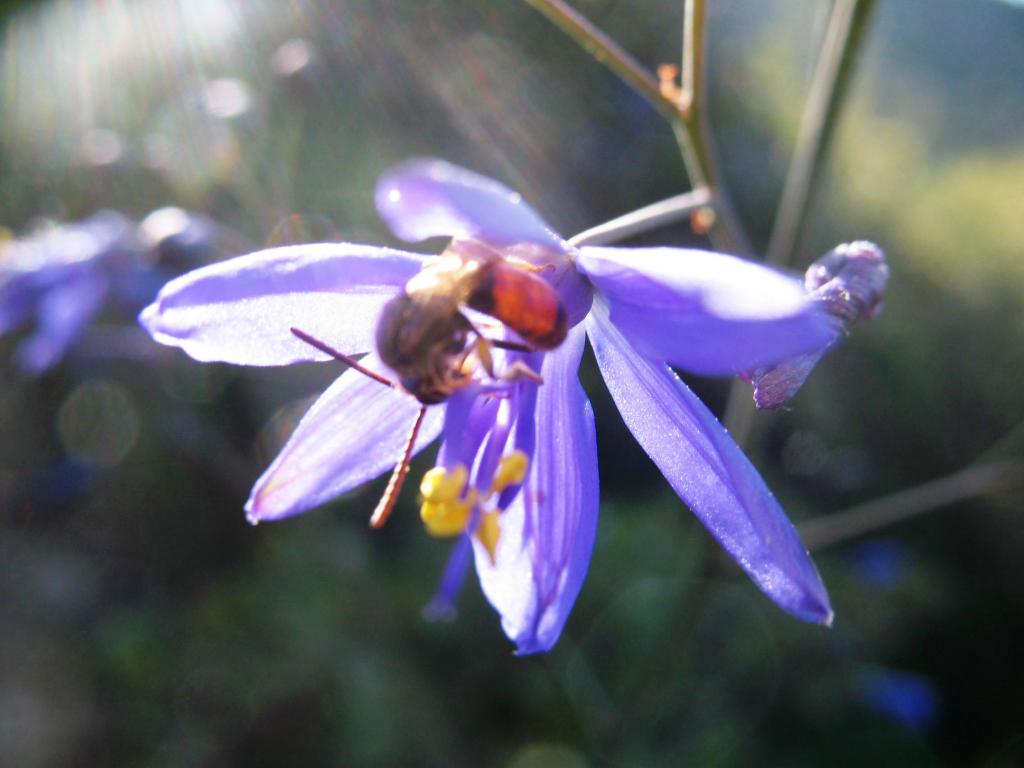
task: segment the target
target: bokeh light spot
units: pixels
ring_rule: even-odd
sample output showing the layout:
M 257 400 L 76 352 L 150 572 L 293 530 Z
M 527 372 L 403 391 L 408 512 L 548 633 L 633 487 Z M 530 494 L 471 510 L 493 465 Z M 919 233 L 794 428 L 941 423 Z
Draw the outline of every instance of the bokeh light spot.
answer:
M 139 433 L 139 420 L 137 408 L 131 395 L 123 386 L 109 379 L 90 379 L 80 384 L 65 400 L 58 411 L 57 424 L 61 444 L 69 457 L 82 464 L 107 469 L 114 467 L 122 461 L 137 441 Z
M 271 62 L 273 71 L 281 77 L 293 77 L 297 75 L 309 66 L 313 57 L 313 49 L 310 43 L 302 39 L 296 38 L 287 41 L 278 48 L 273 55 Z
M 106 166 L 114 164 L 123 156 L 123 143 L 121 137 L 114 131 L 107 129 L 96 128 L 86 132 L 83 136 L 80 149 L 83 160 L 89 165 L 98 166 Z
M 250 110 L 252 103 L 251 89 L 244 81 L 234 78 L 220 78 L 207 84 L 203 92 L 203 101 L 206 111 L 215 118 L 228 120 L 242 116 Z

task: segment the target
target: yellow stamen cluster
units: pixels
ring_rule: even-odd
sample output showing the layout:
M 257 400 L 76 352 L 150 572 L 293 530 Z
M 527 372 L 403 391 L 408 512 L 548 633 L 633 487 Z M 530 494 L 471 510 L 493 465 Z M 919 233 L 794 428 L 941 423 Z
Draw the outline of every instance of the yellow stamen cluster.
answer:
M 475 488 L 466 489 L 468 474 L 466 467 L 460 464 L 450 470 L 443 467 L 434 467 L 425 474 L 419 487 L 422 499 L 420 514 L 429 534 L 438 537 L 451 537 L 463 533 L 469 525 L 473 509 L 480 499 Z M 525 479 L 529 464 L 528 456 L 521 451 L 515 451 L 501 458 L 489 490 L 484 496 L 485 500 L 511 486 L 521 484 Z M 493 564 L 500 535 L 500 512 L 496 510 L 482 511 L 474 534 L 486 549 Z
M 450 471 L 442 467 L 434 467 L 425 474 L 419 488 L 423 499 L 421 507 L 421 517 L 429 534 L 439 537 L 446 537 L 458 535 L 466 529 L 476 498 L 475 490 L 471 489 L 469 493 L 463 496 L 468 474 L 466 468 L 460 464 Z

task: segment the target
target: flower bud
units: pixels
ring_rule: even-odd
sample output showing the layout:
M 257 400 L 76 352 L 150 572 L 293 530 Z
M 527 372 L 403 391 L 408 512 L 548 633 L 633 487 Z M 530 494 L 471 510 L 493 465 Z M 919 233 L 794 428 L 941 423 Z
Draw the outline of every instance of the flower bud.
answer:
M 880 311 L 884 292 L 889 278 L 889 270 L 883 251 L 876 245 L 867 241 L 857 241 L 840 245 L 813 263 L 806 272 L 804 282 L 808 301 L 815 303 L 841 322 L 843 331 L 848 331 L 850 324 L 871 319 Z M 754 402 L 759 409 L 775 409 L 789 401 L 801 387 L 823 354 L 834 345 L 836 341 L 817 352 L 795 357 L 772 366 L 755 370 L 749 377 L 754 389 Z

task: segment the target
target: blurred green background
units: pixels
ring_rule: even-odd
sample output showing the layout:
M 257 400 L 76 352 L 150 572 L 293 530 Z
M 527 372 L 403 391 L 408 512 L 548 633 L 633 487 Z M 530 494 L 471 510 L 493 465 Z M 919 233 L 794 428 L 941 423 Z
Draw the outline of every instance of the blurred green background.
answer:
M 38 379 L 25 379 L 8 363 L 17 338 L 0 342 L 0 755 L 16 766 L 573 766 L 1018 765 L 1024 763 L 1022 493 L 1002 486 L 913 521 L 815 553 L 838 615 L 830 632 L 784 616 L 729 564 L 629 437 L 589 361 L 582 374 L 597 413 L 602 474 L 602 516 L 590 574 L 560 644 L 548 655 L 517 659 L 475 583 L 468 583 L 455 622 L 426 622 L 421 617 L 447 556 L 447 544 L 424 536 L 411 490 L 383 532 L 365 526 L 382 484 L 373 484 L 302 518 L 250 528 L 241 510 L 247 491 L 312 397 L 337 375 L 331 365 L 259 370 L 200 364 L 149 342 L 128 316 L 111 312 L 62 367 Z M 648 105 L 524 3 L 507 0 L 166 0 L 54 2 L 0 3 L 0 228 L 23 235 L 41 220 L 71 221 L 108 207 L 138 218 L 169 203 L 207 214 L 227 228 L 224 257 L 270 243 L 331 239 L 397 244 L 372 210 L 372 189 L 380 172 L 413 155 L 437 155 L 505 181 L 566 235 L 690 187 L 669 127 Z M 795 521 L 808 521 L 985 462 L 1021 457 L 1024 447 L 1024 10 L 996 0 L 877 0 L 794 271 L 846 239 L 874 239 L 888 252 L 893 275 L 883 314 L 825 359 L 789 411 L 757 414 L 750 455 Z M 766 244 L 830 3 L 819 0 L 715 0 L 709 14 L 710 111 L 727 185 L 758 250 Z M 682 12 L 679 0 L 577 0 L 577 6 L 649 67 L 678 59 Z M 692 379 L 693 387 L 721 414 L 729 383 Z M 634 242 L 705 245 L 682 225 Z M 114 331 L 132 355 L 104 347 Z

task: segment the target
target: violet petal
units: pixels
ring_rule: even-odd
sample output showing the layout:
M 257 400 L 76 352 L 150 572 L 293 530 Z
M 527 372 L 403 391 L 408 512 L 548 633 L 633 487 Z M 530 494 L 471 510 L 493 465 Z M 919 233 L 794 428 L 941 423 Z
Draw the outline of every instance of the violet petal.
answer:
M 587 328 L 606 384 L 627 426 L 685 503 L 762 590 L 783 609 L 800 619 L 829 625 L 832 615 L 827 593 L 801 539 L 751 463 L 711 413 L 665 364 L 652 362 L 639 354 L 609 320 L 606 308 L 596 301 Z
M 596 530 L 599 501 L 596 444 L 592 409 L 576 376 L 583 345 L 583 330 L 577 327 L 559 349 L 545 355 L 542 373 L 546 382 L 537 388 L 535 445 L 529 473 L 522 490 L 500 518 L 501 531 L 494 566 L 480 542 L 474 542 L 477 569 L 486 597 L 501 615 L 503 630 L 515 642 L 518 655 L 549 650 L 556 642 L 583 583 L 592 552 Z
M 491 398 L 478 396 L 470 386 L 454 393 L 446 403 L 442 442 L 437 459 L 437 465 L 451 469 L 460 464 L 468 469 L 472 468 L 476 455 L 492 426 L 498 409 L 498 400 Z
M 576 263 L 608 301 L 611 320 L 644 355 L 705 375 L 730 375 L 764 366 L 794 356 L 822 349 L 833 341 L 838 331 L 835 321 L 805 298 L 800 283 L 770 268 L 730 256 L 699 250 L 668 248 L 611 248 L 583 247 Z
M 10 274 L 0 270 L 0 337 L 9 333 L 28 320 L 38 299 L 38 293 L 34 286 L 28 283 L 22 274 Z M 0 251 L 0 257 L 4 256 Z
M 845 329 L 854 323 L 866 321 L 878 314 L 889 278 L 889 270 L 884 253 L 877 245 L 866 241 L 857 241 L 840 245 L 808 267 L 804 282 L 808 301 L 818 305 Z M 754 400 L 757 407 L 763 409 L 778 408 L 787 403 L 802 386 L 826 350 L 824 349 L 779 362 L 775 365 L 756 369 L 749 376 L 754 388 Z
M 283 365 L 299 361 L 325 360 L 329 357 L 291 335 L 290 328 L 298 328 L 347 354 L 358 354 L 372 349 L 379 309 L 422 267 L 423 256 L 384 248 L 340 243 L 326 243 L 283 247 L 265 250 L 198 269 L 168 283 L 138 320 L 157 342 L 180 348 L 197 360 L 260 366 Z
M 306 413 L 282 450 L 255 484 L 245 508 L 251 521 L 276 520 L 309 510 L 393 468 L 399 460 L 420 406 L 411 396 L 385 386 L 354 370 L 349 370 L 330 386 Z M 428 407 L 415 447 L 419 451 L 437 437 L 441 429 L 444 407 Z M 360 361 L 365 366 L 378 371 L 383 367 L 374 354 Z
M 780 362 L 776 365 L 758 369 L 748 376 L 753 387 L 753 398 L 757 409 L 769 410 L 780 408 L 789 402 L 801 388 L 824 353 L 811 353 Z
M 409 161 L 385 173 L 378 182 L 375 195 L 378 212 L 398 237 L 414 242 L 437 236 L 482 240 L 490 245 L 500 247 L 523 243 L 535 243 L 562 252 L 565 248 L 564 243 L 523 199 L 520 195 L 494 180 L 438 159 L 421 158 Z
M 37 326 L 32 335 L 19 346 L 17 353 L 17 363 L 24 372 L 34 375 L 41 374 L 59 362 L 70 348 L 79 338 L 101 308 L 108 292 L 108 281 L 101 273 L 85 273 L 77 276 L 66 284 L 55 287 L 44 294 L 37 308 Z

